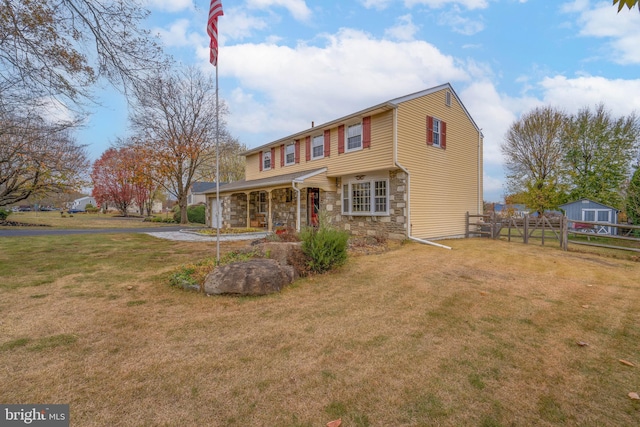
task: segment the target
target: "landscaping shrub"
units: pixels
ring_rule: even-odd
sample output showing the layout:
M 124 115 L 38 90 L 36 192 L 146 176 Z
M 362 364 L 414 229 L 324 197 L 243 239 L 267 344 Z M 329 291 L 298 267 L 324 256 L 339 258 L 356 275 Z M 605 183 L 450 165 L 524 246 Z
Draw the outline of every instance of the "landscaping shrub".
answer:
M 3 221 L 7 219 L 7 218 L 11 213 L 11 211 L 3 209 L 0 208 L 0 221 Z
M 323 273 L 333 268 L 344 264 L 347 258 L 347 252 L 349 235 L 346 231 L 337 230 L 324 222 L 321 217 L 319 228 L 307 227 L 299 234 L 302 241 L 302 252 L 309 258 L 308 265 L 311 271 L 317 273 Z
M 205 205 L 197 205 L 195 206 L 189 206 L 187 209 L 187 215 L 189 223 L 194 223 L 205 224 L 206 222 Z M 173 209 L 174 213 L 174 221 L 179 223 L 181 218 L 179 206 L 175 206 Z

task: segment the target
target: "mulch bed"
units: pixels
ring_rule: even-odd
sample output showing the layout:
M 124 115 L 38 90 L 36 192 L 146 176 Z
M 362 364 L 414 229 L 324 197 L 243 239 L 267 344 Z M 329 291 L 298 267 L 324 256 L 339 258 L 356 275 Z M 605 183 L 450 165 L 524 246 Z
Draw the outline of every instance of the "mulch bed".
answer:
M 12 221 L 4 220 L 0 220 L 0 226 L 9 226 L 30 227 L 49 227 L 49 225 L 42 224 L 38 224 L 24 223 Z

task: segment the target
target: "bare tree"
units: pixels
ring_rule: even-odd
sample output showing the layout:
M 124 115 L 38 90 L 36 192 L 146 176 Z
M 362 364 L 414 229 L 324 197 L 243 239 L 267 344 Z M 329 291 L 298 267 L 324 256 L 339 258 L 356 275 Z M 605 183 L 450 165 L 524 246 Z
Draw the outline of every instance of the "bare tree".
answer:
M 143 8 L 141 0 L 0 0 L 0 103 L 15 105 L 44 98 L 56 98 L 66 105 L 68 101 L 77 102 L 90 97 L 89 87 L 100 77 L 104 76 L 118 87 L 124 88 L 139 80 L 141 73 L 164 65 L 166 60 L 160 48 L 141 25 L 149 12 Z
M 527 197 L 527 204 L 541 213 L 546 209 L 557 206 L 561 194 L 563 149 L 561 139 L 565 114 L 551 107 L 540 107 L 524 115 L 510 127 L 501 146 L 502 152 L 506 159 L 506 166 L 508 171 L 507 184 L 511 193 L 524 193 Z
M 76 143 L 67 127 L 48 123 L 38 116 L 21 117 L 0 113 L 0 206 L 9 205 L 26 199 L 32 196 L 43 196 L 54 193 L 62 193 L 80 188 L 85 181 L 88 164 L 85 147 Z
M 170 194 L 176 197 L 181 211 L 181 223 L 187 223 L 187 192 L 201 165 L 210 163 L 211 157 L 215 155 L 216 109 L 215 94 L 212 81 L 196 68 L 186 68 L 181 70 L 162 74 L 148 80 L 134 91 L 136 100 L 130 114 L 130 120 L 133 128 L 138 136 L 139 143 L 148 146 L 148 152 L 153 153 L 155 168 L 163 178 L 162 183 Z M 219 128 L 224 132 L 222 120 Z M 220 116 L 225 112 L 221 109 Z
M 239 142 L 238 139 L 233 137 L 227 133 L 220 138 L 218 150 L 219 165 L 218 172 L 219 178 L 221 183 L 238 181 L 245 178 L 245 160 L 242 154 L 248 150 L 247 146 Z M 216 178 L 216 164 L 215 148 L 212 149 L 215 151 L 206 157 L 211 160 L 207 163 L 203 163 L 197 173 L 197 179 L 203 181 L 215 182 Z

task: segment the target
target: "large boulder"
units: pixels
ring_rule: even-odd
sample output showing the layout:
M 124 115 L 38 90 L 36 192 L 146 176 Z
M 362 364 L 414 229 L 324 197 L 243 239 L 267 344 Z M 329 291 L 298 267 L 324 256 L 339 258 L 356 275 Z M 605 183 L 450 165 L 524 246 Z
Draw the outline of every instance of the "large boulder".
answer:
M 282 265 L 287 265 L 291 266 L 295 269 L 298 276 L 303 276 L 307 273 L 306 266 L 306 257 L 302 250 L 302 242 L 267 242 L 259 245 L 258 247 L 259 251 L 264 258 L 274 259 Z
M 285 286 L 293 282 L 296 275 L 293 267 L 281 264 L 272 259 L 262 259 L 258 258 L 245 261 L 232 263 L 217 268 L 207 276 L 204 285 L 204 290 L 206 294 L 262 295 L 278 292 Z

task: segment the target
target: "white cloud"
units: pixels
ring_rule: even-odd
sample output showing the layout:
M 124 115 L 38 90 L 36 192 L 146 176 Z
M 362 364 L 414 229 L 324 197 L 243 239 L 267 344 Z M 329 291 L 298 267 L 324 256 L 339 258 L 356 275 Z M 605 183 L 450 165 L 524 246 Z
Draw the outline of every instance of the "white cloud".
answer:
M 319 124 L 393 98 L 448 82 L 463 82 L 469 80 L 469 76 L 452 57 L 443 54 L 432 45 L 423 41 L 397 42 L 376 39 L 368 34 L 356 30 L 344 29 L 333 35 L 324 35 L 326 42 L 322 47 L 301 44 L 291 47 L 268 44 L 242 44 L 225 47 L 225 62 L 221 72 L 225 76 L 237 79 L 240 90 L 236 90 L 229 102 L 232 113 L 228 120 L 233 134 L 253 135 L 253 141 L 244 141 L 251 147 L 308 128 L 312 120 Z
M 178 12 L 184 10 L 189 10 L 193 9 L 193 0 L 145 0 L 143 4 L 151 9 L 155 9 L 170 12 Z
M 262 9 L 269 9 L 275 6 L 283 7 L 288 10 L 295 19 L 301 21 L 308 21 L 311 16 L 311 11 L 307 6 L 305 0 L 247 0 L 247 6 L 251 8 Z
M 415 34 L 419 31 L 419 27 L 413 23 L 411 14 L 407 14 L 402 16 L 397 19 L 397 24 L 394 26 L 385 30 L 385 35 L 390 38 L 400 41 L 410 41 L 414 39 Z
M 544 91 L 543 99 L 546 104 L 560 107 L 571 113 L 585 107 L 593 108 L 596 104 L 603 103 L 615 116 L 624 116 L 635 112 L 640 114 L 640 79 L 630 80 L 616 79 L 612 80 L 597 76 L 582 76 L 571 79 L 563 76 L 555 76 L 543 79 L 540 84 Z
M 220 19 L 219 22 L 220 34 L 223 35 L 232 40 L 240 40 L 251 36 L 254 31 L 267 28 L 267 23 L 265 19 L 253 16 L 249 16 L 243 9 L 232 9 L 225 15 L 224 19 Z
M 484 9 L 488 7 L 488 0 L 405 0 L 405 5 L 408 7 L 412 7 L 416 5 L 424 5 L 433 8 L 441 8 L 450 4 L 459 5 L 471 10 L 476 9 Z
M 469 19 L 463 16 L 460 12 L 459 7 L 456 6 L 450 11 L 442 13 L 439 18 L 439 25 L 448 26 L 453 31 L 465 35 L 473 35 L 485 29 L 484 23 L 480 20 Z
M 605 38 L 609 40 L 601 55 L 609 57 L 615 62 L 623 64 L 640 64 L 640 51 L 638 47 L 640 38 L 639 30 L 640 26 L 640 15 L 635 9 L 631 11 L 624 10 L 618 13 L 617 8 L 608 3 L 597 3 L 593 8 L 587 0 L 577 0 L 563 6 L 562 10 L 566 13 L 579 14 L 578 23 L 581 27 L 579 35 L 585 37 Z
M 366 8 L 369 9 L 383 10 L 387 8 L 394 0 L 361 0 L 362 5 Z
M 151 31 L 155 34 L 158 34 L 165 45 L 171 47 L 176 47 L 189 46 L 198 40 L 194 40 L 193 36 L 188 34 L 190 27 L 190 21 L 186 19 L 180 19 L 175 21 L 167 28 L 155 28 Z

